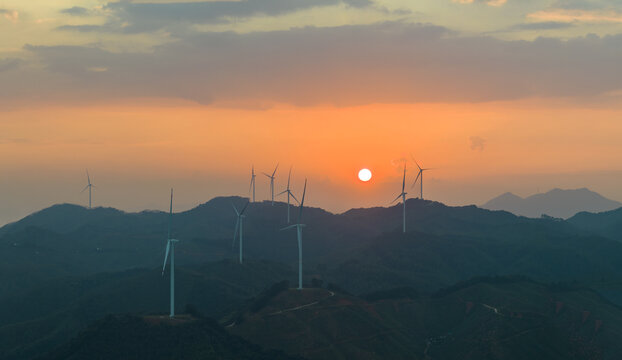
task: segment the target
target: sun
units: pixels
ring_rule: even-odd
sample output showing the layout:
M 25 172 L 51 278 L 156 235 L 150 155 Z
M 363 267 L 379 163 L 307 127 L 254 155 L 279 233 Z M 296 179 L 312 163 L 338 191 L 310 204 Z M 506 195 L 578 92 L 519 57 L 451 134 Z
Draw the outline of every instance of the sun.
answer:
M 365 182 L 369 181 L 372 177 L 372 174 L 370 170 L 366 168 L 359 170 L 358 176 L 361 181 Z

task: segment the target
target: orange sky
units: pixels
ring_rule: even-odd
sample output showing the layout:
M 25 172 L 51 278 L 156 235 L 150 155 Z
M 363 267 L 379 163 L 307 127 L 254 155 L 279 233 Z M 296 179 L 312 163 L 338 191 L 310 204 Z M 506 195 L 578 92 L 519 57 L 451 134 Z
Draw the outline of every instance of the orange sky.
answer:
M 437 169 L 426 174 L 425 191 L 426 197 L 452 204 L 482 203 L 505 190 L 526 194 L 559 186 L 590 187 L 618 200 L 622 198 L 608 174 L 622 171 L 622 126 L 620 110 L 549 104 L 545 107 L 538 101 L 476 104 L 371 105 L 341 108 L 328 106 L 304 107 L 277 105 L 265 110 L 228 109 L 177 103 L 164 106 L 144 101 L 141 106 L 119 105 L 76 107 L 44 107 L 3 112 L 0 130 L 6 140 L 1 145 L 0 167 L 11 170 L 1 185 L 11 195 L 9 203 L 25 212 L 34 206 L 62 202 L 85 203 L 86 195 L 78 193 L 84 185 L 84 169 L 88 167 L 97 186 L 94 198 L 96 204 L 126 209 L 161 208 L 166 199 L 156 196 L 171 186 L 177 187 L 178 209 L 185 209 L 219 195 L 247 195 L 250 166 L 254 163 L 258 172 L 268 172 L 279 162 L 277 190 L 284 186 L 289 165 L 294 165 L 294 188 L 297 193 L 305 176 L 309 178 L 309 204 L 339 211 L 358 206 L 386 205 L 399 191 L 402 161 L 412 153 L 423 166 Z M 375 176 L 370 183 L 360 183 L 355 176 L 361 167 L 369 167 Z M 268 182 L 260 175 L 257 190 L 259 199 L 268 198 Z M 471 136 L 484 139 L 483 148 L 471 149 Z M 414 171 L 409 171 L 408 182 L 414 181 Z

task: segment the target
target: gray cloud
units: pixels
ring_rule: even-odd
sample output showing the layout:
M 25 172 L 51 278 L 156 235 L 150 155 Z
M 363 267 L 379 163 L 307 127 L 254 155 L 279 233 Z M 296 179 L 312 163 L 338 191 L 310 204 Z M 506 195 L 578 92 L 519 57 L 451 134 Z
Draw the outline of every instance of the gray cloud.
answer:
M 76 6 L 59 11 L 62 13 L 74 16 L 81 16 L 89 14 L 89 10 L 87 8 Z
M 310 8 L 343 4 L 356 8 L 373 7 L 373 2 L 369 0 L 242 0 L 238 1 L 214 1 L 179 3 L 133 3 L 128 1 L 110 2 L 105 5 L 105 9 L 111 13 L 109 21 L 105 25 L 95 26 L 60 26 L 58 30 L 87 31 L 118 32 L 130 33 L 149 32 L 168 27 L 181 23 L 195 24 L 218 23 L 228 22 L 235 18 L 246 18 L 263 15 L 272 16 L 282 15 Z
M 551 8 L 566 9 L 589 10 L 606 9 L 604 8 L 618 7 L 618 8 L 622 7 L 622 3 L 616 0 L 557 0 L 551 5 Z
M 65 25 L 55 28 L 58 30 L 76 31 L 81 32 L 101 32 L 110 31 L 111 29 L 106 25 Z
M 2 72 L 10 70 L 17 69 L 22 62 L 22 60 L 21 59 L 11 58 L 8 58 L 4 59 L 0 59 L 0 72 Z
M 541 38 L 534 41 L 507 41 L 484 36 L 470 37 L 460 36 L 443 27 L 397 23 L 325 28 L 304 28 L 282 31 L 243 34 L 229 33 L 186 34 L 183 39 L 155 48 L 152 53 L 113 53 L 94 47 L 27 46 L 47 68 L 45 77 L 37 76 L 35 88 L 44 88 L 46 81 L 56 81 L 48 87 L 56 90 L 48 96 L 64 93 L 68 98 L 84 101 L 97 101 L 122 97 L 167 97 L 188 99 L 202 103 L 250 104 L 266 102 L 281 102 L 305 106 L 326 103 L 342 106 L 382 102 L 389 103 L 442 102 L 472 102 L 508 100 L 530 97 L 597 97 L 606 92 L 620 90 L 622 81 L 619 65 L 622 61 L 622 35 L 602 37 L 591 36 L 565 40 Z M 32 88 L 24 87 L 22 93 L 31 97 Z M 6 95 L 20 94 L 18 86 Z
M 574 26 L 574 24 L 566 22 L 545 21 L 547 22 L 542 22 L 528 23 L 518 24 L 511 27 L 510 30 L 552 30 L 568 28 Z

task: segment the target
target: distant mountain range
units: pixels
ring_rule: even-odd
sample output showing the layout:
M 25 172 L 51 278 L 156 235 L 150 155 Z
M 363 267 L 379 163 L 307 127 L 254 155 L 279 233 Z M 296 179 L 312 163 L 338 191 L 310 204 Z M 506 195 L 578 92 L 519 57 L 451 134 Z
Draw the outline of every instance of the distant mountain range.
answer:
M 540 217 L 543 215 L 559 218 L 567 219 L 580 212 L 601 212 L 613 210 L 622 207 L 622 203 L 608 199 L 586 188 L 571 190 L 564 190 L 556 188 L 545 193 L 536 194 L 525 198 L 516 195 L 509 192 L 503 194 L 489 201 L 480 207 L 491 210 L 503 210 L 508 211 L 517 215 L 529 217 Z

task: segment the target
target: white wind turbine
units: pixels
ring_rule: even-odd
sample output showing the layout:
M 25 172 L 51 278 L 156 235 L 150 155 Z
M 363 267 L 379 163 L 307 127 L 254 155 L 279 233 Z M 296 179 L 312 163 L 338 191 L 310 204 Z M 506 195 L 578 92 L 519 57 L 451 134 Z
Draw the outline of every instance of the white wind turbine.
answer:
M 168 232 L 168 237 L 165 256 L 163 268 L 162 272 L 162 276 L 164 276 L 166 265 L 169 253 L 170 252 L 170 305 L 170 318 L 173 318 L 175 315 L 175 277 L 174 269 L 175 271 L 174 255 L 175 243 L 179 242 L 179 240 L 173 239 L 171 237 L 172 208 L 173 196 L 173 189 L 171 189 L 171 196 L 169 217 Z
M 272 175 L 270 175 L 264 172 L 263 174 L 270 178 L 270 189 L 272 205 L 274 205 L 274 195 L 275 197 L 274 190 L 274 186 L 275 174 L 278 168 L 279 164 L 277 162 L 277 164 L 274 171 L 273 171 Z
M 89 193 L 89 209 L 91 209 L 92 205 L 92 187 L 95 187 L 91 182 L 89 173 L 87 168 L 86 172 L 87 176 L 87 180 L 88 182 L 86 186 L 82 191 L 83 193 L 88 187 Z
M 277 195 L 278 196 L 287 193 L 287 222 L 289 225 L 290 221 L 290 197 L 294 199 L 297 203 L 298 201 L 292 192 L 291 193 L 290 184 L 292 168 L 290 167 L 287 186 L 286 190 L 285 190 Z
M 406 233 L 406 197 L 407 193 L 405 191 L 405 185 L 406 167 L 406 163 L 404 164 L 403 179 L 401 195 L 400 193 L 391 203 L 395 202 L 396 201 L 401 197 L 402 198 L 403 206 L 403 233 Z
M 246 216 L 244 214 L 250 202 L 247 202 L 240 212 L 232 202 L 232 206 L 237 215 L 237 219 L 235 229 L 232 246 L 235 247 L 235 241 L 239 231 L 239 261 L 241 265 L 243 262 L 243 221 Z
M 433 170 L 433 168 L 421 168 L 414 158 L 413 156 L 413 160 L 419 169 L 418 174 L 412 186 L 413 187 L 414 187 L 419 179 L 420 179 L 420 197 L 423 201 L 423 178 L 424 172 L 429 170 Z
M 302 228 L 307 225 L 301 223 L 302 217 L 302 213 L 306 191 L 307 179 L 305 179 L 305 183 L 304 187 L 303 194 L 299 208 L 299 212 L 298 216 L 297 223 L 286 227 L 280 230 L 285 230 L 293 228 L 297 229 L 298 252 L 299 254 L 299 282 L 298 289 L 302 291 Z
M 255 181 L 256 175 L 254 171 L 254 164 L 252 167 L 252 172 L 250 185 L 249 192 L 252 190 L 252 202 L 255 202 Z

